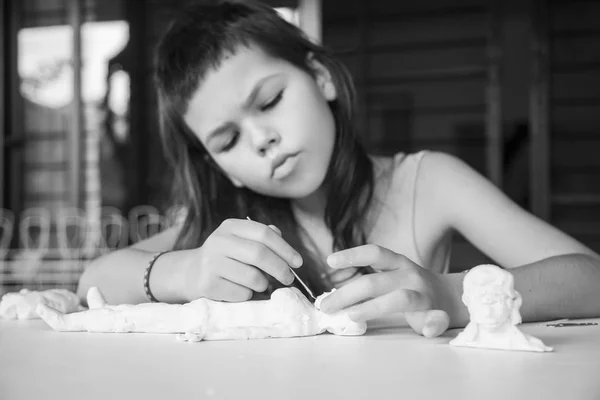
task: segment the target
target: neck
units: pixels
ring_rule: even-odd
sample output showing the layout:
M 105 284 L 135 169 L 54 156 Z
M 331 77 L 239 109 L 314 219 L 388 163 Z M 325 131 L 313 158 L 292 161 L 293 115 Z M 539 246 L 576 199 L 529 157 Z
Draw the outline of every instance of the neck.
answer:
M 501 334 L 505 333 L 512 328 L 513 325 L 506 321 L 506 322 L 497 325 L 491 326 L 480 326 L 481 329 L 486 332 L 493 334 Z
M 326 190 L 323 186 L 308 196 L 301 198 L 293 199 L 291 203 L 294 213 L 313 218 L 323 221 L 325 214 L 325 210 L 327 202 L 327 195 Z

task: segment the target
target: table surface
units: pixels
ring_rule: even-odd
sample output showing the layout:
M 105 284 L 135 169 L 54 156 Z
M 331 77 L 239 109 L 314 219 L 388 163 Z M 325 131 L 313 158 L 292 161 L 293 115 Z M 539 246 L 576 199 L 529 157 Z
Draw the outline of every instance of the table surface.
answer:
M 143 334 L 62 333 L 53 331 L 41 320 L 19 321 L 0 321 L 0 398 L 8 400 L 31 399 L 95 399 L 122 398 L 145 399 L 345 399 L 502 399 L 600 399 L 600 325 L 554 328 L 535 323 L 520 325 L 522 330 L 541 339 L 556 351 L 549 353 L 515 352 L 452 347 L 447 344 L 461 330 L 450 330 L 439 338 L 427 339 L 417 335 L 401 321 L 384 320 L 371 323 L 366 335 L 357 337 L 339 337 L 328 334 L 302 338 L 186 343 L 177 341 L 174 335 Z

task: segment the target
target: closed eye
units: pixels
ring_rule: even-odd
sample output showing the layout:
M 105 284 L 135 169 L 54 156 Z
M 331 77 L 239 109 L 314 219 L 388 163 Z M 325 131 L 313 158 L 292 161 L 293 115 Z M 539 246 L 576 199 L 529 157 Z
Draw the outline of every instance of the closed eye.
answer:
M 239 135 L 239 131 L 235 130 L 230 136 L 227 142 L 221 148 L 221 152 L 225 152 L 229 150 L 234 147 L 237 142 Z
M 282 90 L 270 101 L 267 103 L 261 106 L 260 109 L 262 111 L 267 111 L 271 109 L 277 105 L 281 99 L 283 94 L 283 90 Z

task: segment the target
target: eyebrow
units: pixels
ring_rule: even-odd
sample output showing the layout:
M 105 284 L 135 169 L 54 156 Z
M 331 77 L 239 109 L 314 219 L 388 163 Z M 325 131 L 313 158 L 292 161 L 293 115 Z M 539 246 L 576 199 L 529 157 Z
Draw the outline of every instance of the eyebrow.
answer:
M 258 94 L 260 90 L 264 85 L 267 82 L 280 76 L 279 72 L 274 74 L 266 76 L 258 80 L 247 98 L 244 102 L 242 107 L 245 109 L 249 108 L 255 101 Z M 225 132 L 233 125 L 229 122 L 227 122 L 211 130 L 207 136 L 206 142 L 209 143 L 213 139 Z

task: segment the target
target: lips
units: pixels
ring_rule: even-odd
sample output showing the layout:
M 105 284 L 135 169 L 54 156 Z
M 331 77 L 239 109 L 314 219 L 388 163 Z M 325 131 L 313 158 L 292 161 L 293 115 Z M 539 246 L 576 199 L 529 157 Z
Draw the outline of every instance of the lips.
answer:
M 287 175 L 293 167 L 294 162 L 298 154 L 297 152 L 293 154 L 286 154 L 278 155 L 273 161 L 271 165 L 271 178 L 280 178 L 284 176 L 282 175 Z

